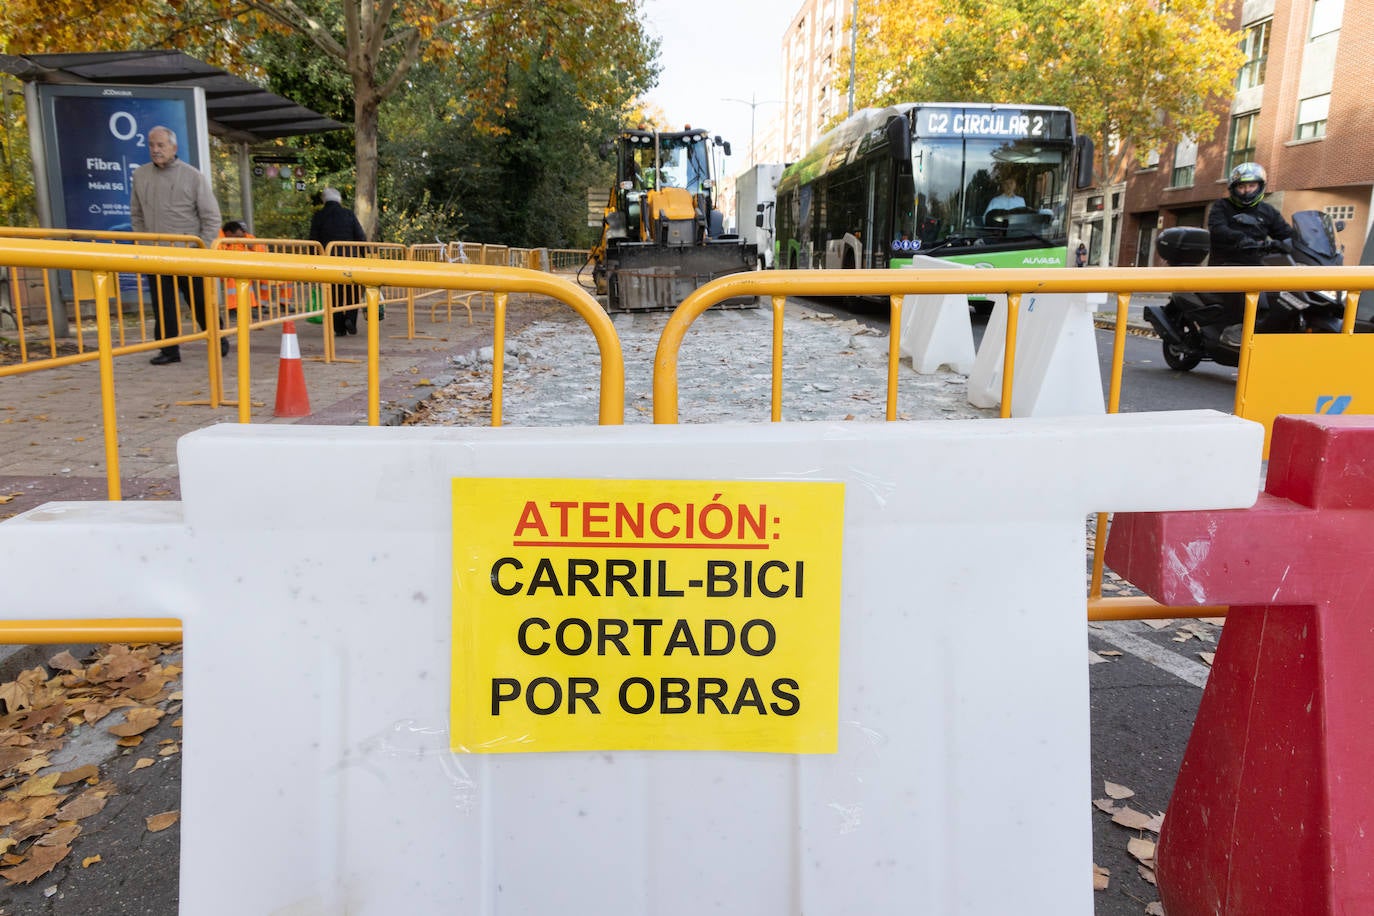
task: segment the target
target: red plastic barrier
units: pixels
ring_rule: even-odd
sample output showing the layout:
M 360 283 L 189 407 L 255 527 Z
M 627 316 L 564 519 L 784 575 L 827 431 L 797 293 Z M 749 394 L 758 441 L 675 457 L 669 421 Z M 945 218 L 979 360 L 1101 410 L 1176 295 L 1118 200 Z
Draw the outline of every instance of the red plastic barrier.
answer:
M 1108 565 L 1157 600 L 1170 605 L 1226 604 L 1231 606 L 1162 830 L 1156 857 L 1160 897 L 1169 916 L 1374 914 L 1374 416 L 1277 417 L 1265 491 L 1248 510 L 1119 514 L 1113 519 L 1106 555 Z

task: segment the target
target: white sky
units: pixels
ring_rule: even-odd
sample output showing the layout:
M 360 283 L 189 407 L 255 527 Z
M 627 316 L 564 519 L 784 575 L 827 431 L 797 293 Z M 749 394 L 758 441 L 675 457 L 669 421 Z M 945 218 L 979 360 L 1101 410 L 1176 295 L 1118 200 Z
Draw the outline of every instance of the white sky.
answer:
M 782 36 L 801 6 L 801 0 L 644 0 L 644 17 L 650 32 L 662 38 L 660 61 L 662 68 L 658 86 L 648 94 L 648 100 L 662 109 L 674 127 L 689 122 L 731 142 L 732 154 L 726 165 L 727 174 L 732 175 L 748 167 L 751 123 L 751 105 L 723 99 L 755 100 L 759 103 L 754 110 L 755 130 L 759 136 L 766 119 L 780 113 L 782 95 L 781 52 Z

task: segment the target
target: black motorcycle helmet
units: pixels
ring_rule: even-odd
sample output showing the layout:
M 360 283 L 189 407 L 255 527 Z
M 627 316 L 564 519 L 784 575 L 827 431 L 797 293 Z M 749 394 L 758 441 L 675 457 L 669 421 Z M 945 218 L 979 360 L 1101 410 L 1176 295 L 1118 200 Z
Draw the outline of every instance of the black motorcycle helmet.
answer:
M 1267 178 L 1264 168 L 1255 162 L 1245 162 L 1236 166 L 1231 172 L 1228 184 L 1230 198 L 1237 205 L 1243 207 L 1253 207 L 1263 199 Z M 1259 186 L 1254 192 L 1243 194 L 1237 190 L 1238 184 L 1255 182 Z

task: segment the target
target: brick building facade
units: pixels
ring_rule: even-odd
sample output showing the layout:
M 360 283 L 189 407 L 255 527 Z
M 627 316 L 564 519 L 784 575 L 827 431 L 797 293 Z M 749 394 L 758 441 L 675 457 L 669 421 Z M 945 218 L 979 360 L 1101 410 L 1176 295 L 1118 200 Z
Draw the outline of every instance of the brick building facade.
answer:
M 1203 225 L 1208 204 L 1226 194 L 1226 178 L 1235 163 L 1257 160 L 1268 171 L 1268 200 L 1289 217 L 1299 210 L 1322 209 L 1346 223 L 1338 238 L 1346 248 L 1346 264 L 1359 263 L 1374 215 L 1374 110 L 1368 63 L 1374 56 L 1374 4 L 1366 0 L 1246 0 L 1237 4 L 1235 25 L 1243 32 L 1247 61 L 1237 78 L 1235 96 L 1219 113 L 1219 123 L 1212 135 L 1165 148 L 1152 164 L 1135 169 L 1126 183 L 1116 265 L 1156 264 L 1151 247 L 1158 230 L 1176 225 Z

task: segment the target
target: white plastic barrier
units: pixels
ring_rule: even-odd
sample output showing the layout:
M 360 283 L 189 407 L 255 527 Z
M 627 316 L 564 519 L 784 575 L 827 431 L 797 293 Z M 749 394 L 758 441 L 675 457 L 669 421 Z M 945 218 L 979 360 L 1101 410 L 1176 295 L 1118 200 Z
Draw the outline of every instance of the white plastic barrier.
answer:
M 1255 497 L 1262 427 L 1234 417 L 1200 411 L 1044 420 L 513 429 L 366 428 L 215 425 L 179 443 L 183 503 L 52 503 L 0 524 L 0 610 L 6 618 L 173 616 L 184 620 L 186 649 L 180 903 L 185 914 L 603 913 L 803 913 L 1092 914 L 1089 712 L 1084 653 L 1084 516 L 1090 512 L 1246 507 Z M 678 664 L 705 688 L 713 671 L 731 682 L 725 705 L 686 694 L 705 713 L 622 715 L 612 680 L 626 648 L 633 664 L 653 672 Z M 615 630 L 626 618 L 680 619 L 716 632 L 676 658 Z M 599 536 L 627 519 L 603 499 L 609 491 L 649 508 L 654 543 L 609 544 Z M 529 715 L 579 674 L 601 679 L 603 690 L 581 686 L 581 709 Z M 518 699 L 483 668 L 548 670 L 550 682 Z M 549 649 L 562 620 L 596 623 L 604 652 L 579 652 L 577 626 L 560 636 L 569 651 Z M 564 567 L 577 556 L 620 561 L 620 579 Z M 261 485 L 283 467 L 313 468 L 284 488 Z M 778 657 L 787 659 L 796 685 L 763 680 Z M 745 702 L 739 684 L 757 673 L 763 699 Z M 730 622 L 741 637 L 727 646 L 719 629 Z M 82 556 L 83 576 L 70 576 L 70 556 Z
M 923 374 L 935 373 L 942 365 L 966 375 L 973 371 L 975 350 L 967 295 L 960 294 L 938 295 L 907 295 L 903 302 L 903 316 L 899 345 L 901 354 L 911 357 L 914 370 Z M 909 267 L 924 269 L 975 269 L 970 266 L 939 258 L 917 255 Z
M 1091 299 L 1080 295 L 1027 293 L 1021 299 L 1011 411 L 1011 417 L 1048 417 L 1102 414 L 1105 410 Z M 1007 317 L 1007 304 L 998 302 L 986 326 L 968 382 L 968 401 L 976 407 L 995 408 L 1000 406 Z

